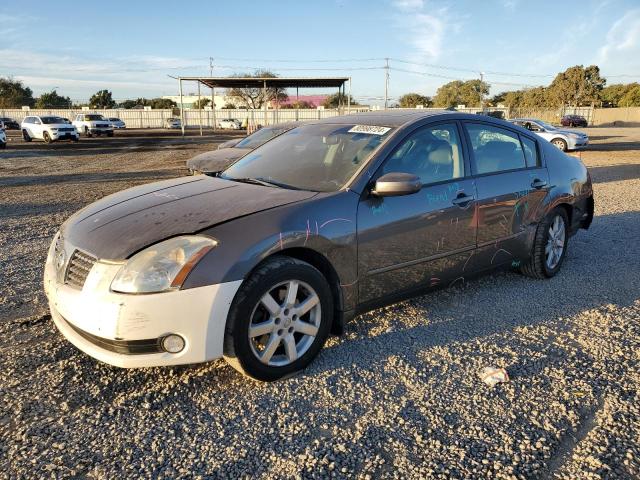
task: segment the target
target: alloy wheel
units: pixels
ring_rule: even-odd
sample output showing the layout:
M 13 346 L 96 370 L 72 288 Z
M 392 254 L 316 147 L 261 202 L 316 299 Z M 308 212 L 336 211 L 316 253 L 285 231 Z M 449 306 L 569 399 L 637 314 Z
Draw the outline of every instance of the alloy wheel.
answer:
M 304 282 L 296 280 L 290 280 L 273 286 L 263 295 L 253 310 L 248 330 L 249 342 L 253 353 L 261 363 L 271 366 L 285 366 L 295 361 L 307 352 L 313 343 L 318 332 L 322 320 L 320 298 L 313 288 Z
M 564 222 L 560 215 L 556 215 L 549 228 L 548 233 L 548 238 L 545 251 L 546 266 L 552 271 L 559 263 L 565 248 L 566 231 Z

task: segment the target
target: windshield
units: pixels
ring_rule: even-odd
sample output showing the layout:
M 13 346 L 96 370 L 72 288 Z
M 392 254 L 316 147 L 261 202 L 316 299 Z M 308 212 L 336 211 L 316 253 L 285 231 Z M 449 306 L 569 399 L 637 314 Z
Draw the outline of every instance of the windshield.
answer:
M 104 120 L 104 117 L 101 115 L 85 115 L 85 121 L 91 121 L 100 120 Z
M 265 127 L 243 139 L 234 146 L 240 148 L 244 148 L 253 149 L 265 143 L 269 140 L 285 132 L 291 128 L 279 127 Z
M 40 117 L 43 124 L 61 124 L 66 123 L 62 118 L 53 116 L 43 116 L 45 117 Z
M 370 155 L 389 135 L 393 129 L 386 127 L 355 125 L 318 124 L 298 127 L 282 134 L 248 154 L 223 172 L 222 178 L 231 179 L 257 179 L 285 187 L 307 190 L 328 192 L 339 190 L 366 161 Z
M 121 120 L 118 118 L 109 118 L 110 121 L 118 122 Z
M 557 128 L 552 125 L 542 121 L 537 120 L 534 122 L 541 126 L 545 129 L 548 130 L 557 130 L 555 129 Z

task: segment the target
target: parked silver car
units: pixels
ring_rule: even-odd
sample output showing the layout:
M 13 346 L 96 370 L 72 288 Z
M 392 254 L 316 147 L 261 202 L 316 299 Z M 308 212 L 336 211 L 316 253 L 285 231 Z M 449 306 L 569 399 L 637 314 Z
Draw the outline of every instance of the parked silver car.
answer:
M 535 133 L 551 143 L 562 151 L 575 150 L 588 146 L 589 141 L 588 135 L 577 131 L 560 129 L 538 119 L 513 119 L 509 121 L 521 126 Z

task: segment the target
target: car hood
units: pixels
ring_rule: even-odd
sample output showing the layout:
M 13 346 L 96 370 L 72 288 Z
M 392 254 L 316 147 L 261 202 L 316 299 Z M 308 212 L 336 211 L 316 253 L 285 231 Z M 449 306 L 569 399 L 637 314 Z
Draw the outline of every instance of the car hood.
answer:
M 573 134 L 586 137 L 587 135 L 581 132 L 573 130 L 557 129 L 552 131 L 548 131 L 547 133 L 558 134 L 568 135 Z
M 202 172 L 215 172 L 223 170 L 234 161 L 251 151 L 251 149 L 237 148 L 226 148 L 224 149 L 216 150 L 200 154 L 187 161 L 187 167 L 190 169 Z
M 44 126 L 47 128 L 70 128 L 74 126 L 72 124 L 64 123 L 57 123 L 55 124 L 45 124 Z
M 313 197 L 315 192 L 284 189 L 229 181 L 204 175 L 186 177 L 157 182 L 128 189 L 106 197 L 80 210 L 66 221 L 61 228 L 61 234 L 66 242 L 100 259 L 113 260 L 123 260 L 147 246 L 170 237 L 182 234 L 191 234 L 229 220 Z

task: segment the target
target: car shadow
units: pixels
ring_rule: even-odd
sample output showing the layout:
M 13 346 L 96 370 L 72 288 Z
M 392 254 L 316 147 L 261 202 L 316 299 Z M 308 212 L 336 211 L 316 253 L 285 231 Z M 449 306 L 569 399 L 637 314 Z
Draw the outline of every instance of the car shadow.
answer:
M 78 174 L 15 176 L 0 177 L 0 187 L 13 187 L 31 185 L 45 185 L 61 183 L 82 183 L 103 182 L 149 180 L 149 182 L 181 176 L 183 169 L 176 168 L 175 170 L 155 170 L 132 172 L 110 172 Z
M 613 165 L 589 167 L 589 171 L 591 175 L 593 183 L 602 183 L 627 180 L 640 178 L 640 163 L 636 163 L 634 164 L 617 164 Z
M 590 143 L 586 149 L 588 151 L 600 151 L 604 152 L 611 151 L 623 151 L 640 150 L 640 142 L 611 142 L 607 143 Z

